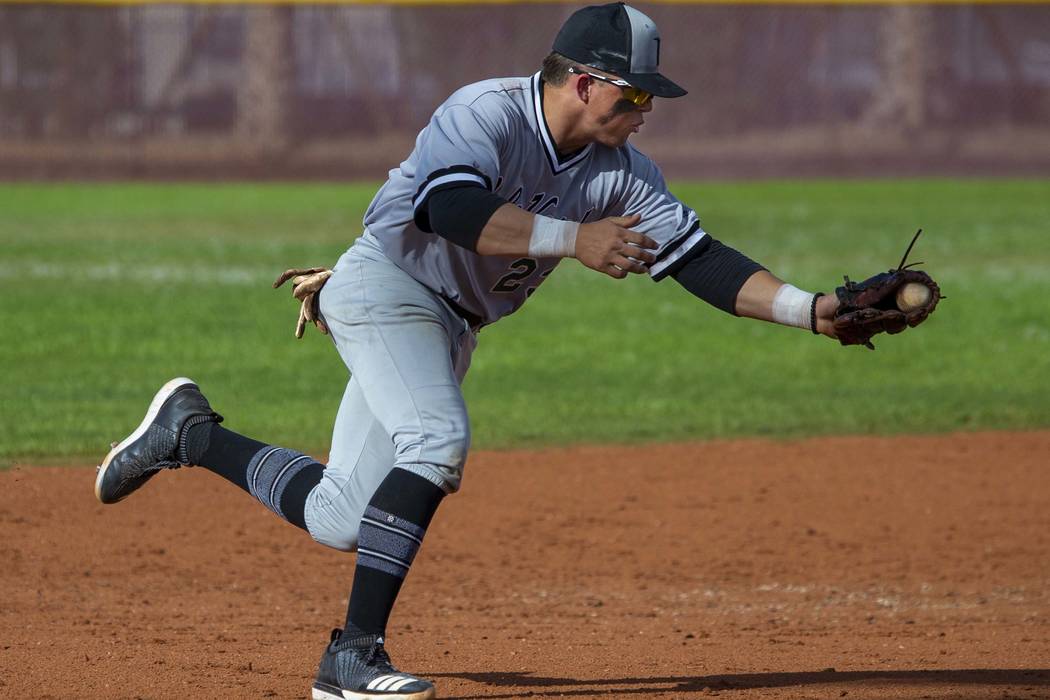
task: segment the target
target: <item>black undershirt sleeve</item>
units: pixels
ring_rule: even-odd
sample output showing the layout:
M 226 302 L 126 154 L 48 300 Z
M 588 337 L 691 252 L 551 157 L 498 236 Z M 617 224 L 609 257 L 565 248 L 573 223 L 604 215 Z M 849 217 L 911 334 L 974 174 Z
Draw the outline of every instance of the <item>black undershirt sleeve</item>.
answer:
M 712 305 L 735 316 L 735 305 L 736 297 L 747 279 L 756 272 L 766 268 L 734 249 L 708 236 L 690 252 L 683 261 L 679 261 L 670 275 L 691 293 Z
M 483 229 L 495 211 L 508 201 L 480 186 L 474 185 L 463 185 L 439 190 L 430 194 L 425 205 L 429 230 L 455 244 L 476 252 L 477 244 Z

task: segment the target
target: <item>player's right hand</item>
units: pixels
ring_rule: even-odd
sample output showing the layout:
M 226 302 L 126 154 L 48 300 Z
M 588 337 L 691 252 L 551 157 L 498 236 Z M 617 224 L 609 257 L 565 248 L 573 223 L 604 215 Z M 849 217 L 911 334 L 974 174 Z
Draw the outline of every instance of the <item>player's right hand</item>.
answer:
M 647 251 L 657 249 L 659 244 L 648 236 L 632 231 L 630 227 L 638 225 L 642 218 L 637 213 L 629 216 L 610 217 L 594 222 L 580 225 L 576 239 L 575 256 L 585 266 L 618 279 L 623 279 L 630 273 L 648 273 L 648 265 L 656 261 L 655 255 Z

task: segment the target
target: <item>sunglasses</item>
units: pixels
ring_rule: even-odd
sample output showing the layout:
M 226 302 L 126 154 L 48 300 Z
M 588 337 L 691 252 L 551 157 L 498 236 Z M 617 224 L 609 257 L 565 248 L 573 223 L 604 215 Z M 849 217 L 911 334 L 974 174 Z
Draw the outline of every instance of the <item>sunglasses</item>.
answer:
M 623 97 L 637 106 L 641 107 L 648 103 L 654 96 L 650 93 L 632 86 L 626 81 L 616 78 L 611 78 L 570 67 L 569 72 L 575 74 L 589 76 L 599 81 L 608 83 L 621 88 L 623 92 Z

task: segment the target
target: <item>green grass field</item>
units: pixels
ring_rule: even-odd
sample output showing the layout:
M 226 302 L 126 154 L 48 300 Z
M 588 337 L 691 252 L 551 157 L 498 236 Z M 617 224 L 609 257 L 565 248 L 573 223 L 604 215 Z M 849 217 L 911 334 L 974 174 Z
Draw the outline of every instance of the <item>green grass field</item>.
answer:
M 694 299 L 672 280 L 656 284 L 642 277 L 616 282 L 567 260 L 521 312 L 485 330 L 465 387 L 478 447 L 857 433 L 889 433 L 1042 427 L 1050 423 L 1050 181 L 925 181 L 680 184 L 673 189 L 698 211 L 706 229 L 802 288 L 830 291 L 846 272 L 856 279 L 894 266 L 917 226 L 926 229 L 911 259 L 923 260 L 948 297 L 928 324 L 910 333 L 876 340 L 877 352 L 848 347 L 792 329 L 732 318 Z M 0 363 L 4 392 L 0 410 L 0 459 L 6 461 L 98 457 L 136 425 L 157 386 L 180 373 L 197 379 L 231 428 L 268 441 L 324 453 L 347 374 L 329 340 L 313 332 L 297 343 L 292 336 L 296 308 L 287 290 L 272 291 L 272 279 L 287 266 L 332 264 L 356 236 L 375 185 L 9 185 L 0 185 Z

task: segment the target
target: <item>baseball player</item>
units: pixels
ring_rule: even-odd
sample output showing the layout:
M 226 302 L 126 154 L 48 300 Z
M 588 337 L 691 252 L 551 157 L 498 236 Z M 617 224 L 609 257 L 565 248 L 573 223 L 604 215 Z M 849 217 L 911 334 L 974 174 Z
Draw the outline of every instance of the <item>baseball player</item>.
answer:
M 619 280 L 632 273 L 674 279 L 698 297 L 728 313 L 796 326 L 833 337 L 834 298 L 798 290 L 704 232 L 695 212 L 674 198 L 655 163 L 628 143 L 654 109 L 655 98 L 677 98 L 687 92 L 659 72 L 660 36 L 651 18 L 623 3 L 581 8 L 565 21 L 540 72 L 530 76 L 487 80 L 461 88 L 437 108 L 407 159 L 392 171 L 365 214 L 363 233 L 330 271 L 315 268 L 296 275 L 297 297 L 303 300 L 299 331 L 307 319 L 329 334 L 351 373 L 337 416 L 327 466 L 293 449 L 260 442 L 227 429 L 192 380 L 177 378 L 160 388 L 139 427 L 111 450 L 99 468 L 95 490 L 103 504 L 123 499 L 164 468 L 197 464 L 229 480 L 324 545 L 358 553 L 347 616 L 324 650 L 312 692 L 313 699 L 390 698 L 413 700 L 436 697 L 432 683 L 394 668 L 385 650 L 386 626 L 393 604 L 443 497 L 458 491 L 470 442 L 468 415 L 460 387 L 482 328 L 517 310 L 565 257 Z

